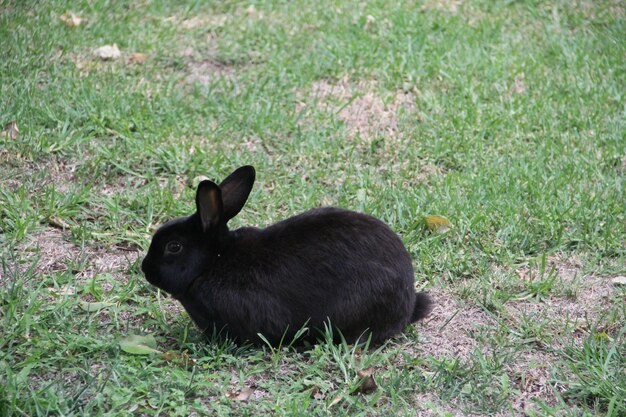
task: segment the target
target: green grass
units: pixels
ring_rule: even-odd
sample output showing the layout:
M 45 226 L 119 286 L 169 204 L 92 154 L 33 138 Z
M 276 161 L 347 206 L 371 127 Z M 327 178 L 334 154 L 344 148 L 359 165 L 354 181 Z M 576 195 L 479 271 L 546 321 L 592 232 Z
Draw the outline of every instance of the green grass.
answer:
M 491 415 L 618 416 L 626 414 L 625 290 L 609 283 L 612 277 L 626 274 L 626 129 L 624 103 L 626 87 L 626 11 L 620 1 L 395 1 L 253 2 L 0 1 L 0 125 L 17 120 L 19 136 L 0 139 L 0 415 L 417 415 Z M 323 343 L 307 351 L 233 346 L 227 342 L 206 342 L 172 300 L 145 282 L 138 266 L 155 226 L 193 210 L 193 179 L 202 174 L 218 180 L 243 163 L 256 166 L 258 181 L 247 205 L 233 225 L 266 225 L 313 206 L 332 205 L 368 212 L 387 222 L 403 239 L 415 262 L 417 285 L 433 292 L 440 306 L 431 319 L 375 350 Z M 370 134 L 361 134 L 344 110 L 353 111 L 372 97 L 392 109 L 395 129 L 385 125 L 385 116 L 365 106 Z M 119 340 L 129 334 L 154 334 L 159 351 L 173 354 L 131 355 L 120 349 Z M 445 215 L 456 227 L 446 234 L 428 234 L 420 227 L 426 214 Z M 92 54 L 97 47 L 115 42 L 123 53 L 118 61 L 101 61 Z M 359 371 L 373 366 L 377 390 L 361 394 Z M 59 17 L 71 10 L 86 20 L 78 27 L 67 27 Z M 319 92 L 320 85 L 348 86 L 347 96 Z M 247 401 L 231 399 L 239 388 L 256 387 Z M 148 54 L 145 64 L 129 63 L 131 53 Z

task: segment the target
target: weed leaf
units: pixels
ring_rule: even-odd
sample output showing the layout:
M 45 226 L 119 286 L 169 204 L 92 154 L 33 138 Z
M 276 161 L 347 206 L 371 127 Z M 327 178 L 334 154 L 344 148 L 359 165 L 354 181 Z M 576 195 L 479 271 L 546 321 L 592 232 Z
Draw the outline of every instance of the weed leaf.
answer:
M 119 344 L 122 350 L 128 353 L 133 354 L 144 355 L 154 353 L 160 353 L 156 348 L 157 344 L 155 339 L 153 335 L 149 334 L 147 335 L 130 335 L 120 340 Z
M 90 312 L 94 312 L 109 307 L 113 306 L 116 304 L 109 302 L 90 302 L 82 301 L 83 300 L 79 301 L 79 306 L 83 311 Z
M 424 224 L 427 229 L 432 232 L 440 234 L 448 231 L 454 227 L 450 221 L 446 218 L 442 216 L 438 215 L 428 215 L 430 216 L 425 216 L 424 220 Z
M 255 388 L 253 387 L 246 387 L 241 390 L 237 390 L 229 389 L 227 392 L 226 397 L 229 399 L 237 401 L 247 401 L 248 399 L 252 394 L 255 390 Z
M 162 355 L 162 358 L 166 361 L 176 366 L 183 368 L 189 368 L 195 365 L 195 360 L 189 357 L 187 351 L 183 351 L 182 353 L 172 352 L 167 352 Z

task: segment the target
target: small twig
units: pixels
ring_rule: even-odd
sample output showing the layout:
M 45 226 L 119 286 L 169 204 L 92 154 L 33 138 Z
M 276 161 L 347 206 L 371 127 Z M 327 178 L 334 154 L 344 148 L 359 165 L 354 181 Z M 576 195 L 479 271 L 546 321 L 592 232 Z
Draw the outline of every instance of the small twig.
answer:
M 443 330 L 443 328 L 447 326 L 451 320 L 453 320 L 456 315 L 462 310 L 458 309 L 450 318 L 443 323 L 439 329 L 439 331 Z

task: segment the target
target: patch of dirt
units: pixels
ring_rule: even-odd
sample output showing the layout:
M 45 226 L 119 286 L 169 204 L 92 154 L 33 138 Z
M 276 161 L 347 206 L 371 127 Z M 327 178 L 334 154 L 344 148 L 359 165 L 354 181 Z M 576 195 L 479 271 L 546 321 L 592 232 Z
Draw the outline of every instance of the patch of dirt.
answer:
M 594 276 L 593 274 L 584 274 L 582 262 L 574 256 L 567 257 L 560 255 L 555 255 L 547 257 L 545 272 L 552 271 L 557 277 L 550 294 L 539 302 L 535 302 L 531 300 L 513 300 L 506 303 L 506 308 L 511 317 L 518 317 L 523 314 L 533 316 L 547 316 L 564 323 L 579 323 L 578 328 L 587 330 L 600 321 L 610 306 L 614 289 L 611 284 L 610 278 Z M 540 265 L 532 266 L 526 265 L 516 270 L 518 275 L 522 281 L 532 282 L 541 276 Z
M 183 71 L 185 84 L 199 84 L 205 86 L 219 79 L 234 80 L 238 74 L 243 73 L 253 66 L 257 59 L 251 57 L 247 60 L 237 60 L 233 61 L 221 59 L 219 54 L 217 34 L 212 32 L 207 35 L 206 42 L 208 43 L 202 49 L 190 47 L 182 48 L 176 55 L 184 60 L 184 67 Z
M 58 229 L 47 228 L 42 231 L 33 233 L 29 237 L 18 249 L 21 254 L 27 254 L 32 253 L 40 258 L 35 269 L 35 273 L 45 275 L 57 272 L 68 271 L 68 267 L 75 263 L 83 267 L 79 270 L 70 271 L 78 279 L 87 280 L 104 273 L 110 274 L 117 280 L 123 283 L 127 282 L 125 271 L 140 255 L 137 250 L 126 248 L 122 249 L 114 247 L 101 248 L 87 247 L 82 248 L 68 241 L 65 237 L 65 232 Z
M 601 318 L 602 313 L 606 311 L 607 305 L 610 301 L 612 290 L 602 279 L 595 279 L 592 284 L 588 285 L 580 294 L 577 299 L 559 298 L 550 297 L 537 302 L 513 300 L 506 303 L 506 308 L 511 317 L 518 317 L 522 316 L 539 319 L 543 317 L 550 317 L 562 324 L 568 323 L 574 326 L 576 339 L 582 338 L 585 332 L 592 328 Z
M 582 263 L 578 258 L 574 257 L 567 258 L 555 255 L 551 255 L 546 258 L 546 265 L 545 270 L 548 271 L 553 267 L 560 277 L 568 281 L 572 281 L 575 276 L 579 275 L 582 269 Z M 532 265 L 524 265 L 517 269 L 517 273 L 521 280 L 528 281 L 533 276 L 537 275 L 541 272 L 539 264 Z
M 75 279 L 69 284 L 58 290 L 51 289 L 50 300 L 56 299 L 58 294 L 75 295 L 77 289 L 93 278 L 106 274 L 119 283 L 124 284 L 128 283 L 128 268 L 144 254 L 134 248 L 117 246 L 101 247 L 86 246 L 82 248 L 67 240 L 67 232 L 52 228 L 47 228 L 41 231 L 30 234 L 27 241 L 19 246 L 17 256 L 24 260 L 31 256 L 37 256 L 38 260 L 34 273 L 43 276 L 67 271 L 74 275 Z M 162 305 L 173 317 L 184 313 L 184 309 L 178 301 L 162 293 Z M 122 310 L 119 314 L 120 319 L 134 322 L 139 329 L 145 319 L 139 316 L 131 316 L 131 312 Z M 112 291 L 114 283 L 104 279 L 97 281 L 105 293 Z M 110 321 L 110 314 L 105 310 L 101 311 L 101 321 L 104 325 Z M 84 301 L 91 302 L 95 301 L 91 295 L 77 295 Z M 17 267 L 23 270 L 29 267 L 30 263 L 23 263 Z M 3 277 L 0 273 L 0 285 L 3 285 Z
M 166 293 L 162 292 L 163 298 L 162 305 L 165 309 L 169 311 L 172 317 L 178 316 L 182 314 L 186 314 L 186 311 L 180 302 L 170 296 L 166 295 Z M 191 321 L 191 317 L 187 320 Z
M 554 349 L 561 349 L 570 344 L 581 345 L 593 327 L 602 322 L 603 314 L 609 309 L 613 291 L 609 279 L 590 275 L 584 275 L 582 262 L 574 256 L 568 257 L 557 255 L 548 257 L 546 264 L 546 272 L 553 268 L 557 278 L 553 292 L 539 301 L 527 300 L 511 300 L 505 304 L 505 320 L 510 321 L 513 327 L 519 326 L 521 319 L 532 322 L 545 323 L 550 327 L 545 330 L 555 334 L 547 347 L 542 343 L 520 352 L 516 360 L 509 365 L 509 373 L 520 388 L 520 394 L 512 398 L 515 410 L 535 409 L 532 399 L 540 399 L 553 406 L 558 401 L 553 390 L 562 392 L 566 389 L 552 381 L 553 364 L 557 363 L 559 359 L 555 353 L 550 352 Z M 533 267 L 525 266 L 517 270 L 520 279 L 528 281 L 539 275 L 538 266 Z M 603 329 L 610 333 L 612 329 Z
M 555 351 L 573 343 L 581 345 L 594 325 L 601 323 L 603 316 L 609 309 L 614 299 L 611 278 L 583 274 L 583 263 L 575 257 L 566 257 L 557 255 L 547 259 L 547 270 L 553 267 L 559 279 L 563 294 L 575 287 L 576 298 L 569 298 L 565 295 L 551 294 L 540 301 L 526 300 L 516 300 L 507 302 L 503 313 L 498 317 L 492 317 L 477 307 L 462 303 L 441 289 L 430 291 L 436 305 L 428 321 L 418 323 L 420 345 L 407 347 L 412 354 L 440 358 L 457 358 L 463 363 L 472 363 L 475 359 L 473 353 L 479 347 L 485 355 L 497 347 L 479 343 L 478 336 L 488 328 L 502 327 L 501 320 L 514 329 L 522 325 L 520 318 L 530 322 L 545 323 L 555 335 L 548 345 L 540 341 L 526 343 L 505 368 L 511 382 L 520 392 L 511 396 L 511 405 L 520 415 L 537 410 L 533 400 L 539 399 L 550 405 L 555 405 L 558 401 L 553 391 L 564 392 L 566 388 L 553 381 L 553 365 L 560 360 Z M 448 412 L 452 415 L 460 415 L 457 410 L 444 408 L 432 397 L 420 395 L 419 403 L 431 402 L 439 412 Z M 523 280 L 537 273 L 527 266 L 517 270 Z M 425 411 L 422 415 L 440 415 L 434 412 Z M 611 332 L 616 330 L 601 327 L 601 331 Z M 510 341 L 518 346 L 522 341 Z M 498 414 L 504 416 L 510 414 L 503 412 Z
M 422 165 L 414 161 L 413 166 L 417 168 L 413 175 L 407 175 L 402 177 L 409 179 L 404 180 L 402 184 L 403 188 L 411 188 L 420 184 L 427 183 L 431 177 L 441 176 L 446 174 L 447 170 L 444 168 L 434 164 L 428 162 Z
M 22 162 L 10 161 L 13 165 L 10 169 L 10 177 L 2 183 L 12 191 L 16 191 L 25 181 L 31 181 L 36 177 L 38 188 L 42 188 L 52 184 L 56 190 L 63 193 L 68 192 L 72 184 L 76 183 L 75 173 L 78 165 L 67 160 L 62 159 L 55 156 L 51 156 L 42 162 Z
M 103 184 L 101 188 L 98 191 L 99 194 L 109 196 L 115 196 L 121 194 L 119 193 L 127 192 L 130 190 L 135 190 L 147 184 L 147 179 L 141 177 L 121 175 L 116 176 L 116 177 L 108 179 L 106 184 Z
M 18 259 L 17 264 L 12 267 L 24 271 L 32 265 L 29 258 L 36 262 L 34 269 L 34 281 L 38 282 L 40 278 L 57 273 L 65 272 L 70 274 L 74 277 L 60 288 L 56 288 L 51 285 L 48 292 L 41 292 L 42 301 L 56 303 L 59 297 L 67 296 L 78 299 L 84 302 L 96 302 L 95 297 L 89 293 L 84 293 L 81 289 L 86 288 L 90 280 L 95 279 L 97 284 L 104 292 L 102 296 L 105 301 L 116 299 L 115 288 L 117 282 L 123 286 L 128 283 L 128 269 L 142 255 L 137 249 L 112 245 L 107 247 L 78 246 L 68 240 L 68 233 L 57 229 L 48 228 L 30 234 L 26 242 L 19 245 L 16 251 Z M 140 316 L 131 316 L 122 312 L 122 320 L 132 321 L 137 327 L 143 327 L 144 318 Z M 104 326 L 111 322 L 111 315 L 106 308 L 99 311 L 99 321 Z M 4 279 L 0 274 L 0 285 Z
M 422 119 L 423 115 L 418 108 L 417 98 L 421 94 L 417 88 L 387 92 L 379 90 L 377 81 L 351 81 L 345 76 L 337 81 L 319 80 L 306 89 L 296 92 L 295 111 L 298 115 L 298 124 L 304 131 L 320 124 L 320 119 L 311 120 L 317 112 L 322 113 L 323 118 L 342 122 L 345 139 L 340 137 L 336 140 L 344 139 L 351 155 L 351 167 L 359 169 L 374 165 L 380 181 L 395 187 L 411 188 L 434 181 L 434 177 L 442 176 L 447 173 L 447 169 L 430 161 L 422 160 L 416 155 L 407 155 L 406 151 L 409 141 L 414 140 L 411 131 L 415 125 L 414 121 Z M 332 185 L 337 186 L 345 178 L 338 178 Z M 397 178 L 404 178 L 399 185 Z M 306 177 L 304 171 L 301 176 Z
M 64 63 L 73 63 L 78 73 L 79 78 L 84 78 L 88 76 L 93 72 L 96 72 L 107 66 L 113 65 L 111 64 L 113 63 L 99 59 L 94 55 L 92 51 L 86 50 L 79 53 L 73 53 L 73 52 L 62 54 L 59 60 Z
M 378 135 L 395 136 L 399 130 L 398 120 L 401 112 L 415 112 L 416 107 L 414 94 L 410 93 L 398 92 L 387 100 L 378 95 L 374 91 L 377 83 L 371 82 L 352 83 L 345 77 L 336 83 L 325 80 L 317 81 L 312 85 L 310 95 L 315 101 L 319 109 L 333 113 L 346 124 L 349 139 L 358 136 L 367 141 L 373 139 Z M 296 105 L 296 111 L 300 114 L 307 106 L 306 101 L 299 101 Z
M 57 229 L 48 228 L 42 231 L 31 234 L 26 242 L 19 247 L 19 252 L 24 255 L 31 253 L 39 258 L 35 271 L 40 274 L 50 274 L 55 272 L 66 271 L 68 260 L 75 260 L 79 258 L 81 254 L 81 250 L 73 244 L 65 240 L 63 236 L 63 232 Z
M 534 400 L 541 400 L 550 405 L 554 405 L 558 402 L 553 390 L 562 391 L 562 387 L 555 385 L 551 375 L 554 364 L 559 360 L 556 356 L 542 350 L 534 350 L 530 349 L 519 353 L 515 361 L 509 364 L 507 368 L 511 383 L 517 386 L 519 393 L 511 397 L 511 407 L 519 412 L 528 411 L 535 408 Z M 504 416 L 509 414 L 503 413 L 499 414 Z
M 205 60 L 195 61 L 191 60 L 186 65 L 186 71 L 185 82 L 192 84 L 196 83 L 205 86 L 216 80 L 221 78 L 232 79 L 241 68 L 240 66 L 228 65 L 219 61 L 210 59 L 203 59 Z
M 422 322 L 418 323 L 420 343 L 416 348 L 415 354 L 421 356 L 428 355 L 438 358 L 458 358 L 464 361 L 469 360 L 478 344 L 473 336 L 480 326 L 496 325 L 496 321 L 482 310 L 475 306 L 465 305 L 455 299 L 441 290 L 432 290 L 428 292 L 434 301 L 435 306 L 429 318 Z
M 463 304 L 441 290 L 430 291 L 436 305 L 429 320 L 418 324 L 420 339 L 420 344 L 412 349 L 414 355 L 425 356 L 430 355 L 436 358 L 457 358 L 464 364 L 470 365 L 474 360 L 474 349 L 481 349 L 483 354 L 487 356 L 498 346 L 487 346 L 478 342 L 476 336 L 487 327 L 498 327 L 497 320 L 475 306 Z M 556 361 L 555 356 L 541 349 L 532 348 L 517 353 L 511 363 L 506 366 L 512 384 L 519 388 L 519 393 L 511 398 L 513 408 L 521 412 L 534 406 L 532 399 L 540 399 L 550 404 L 557 402 L 552 390 L 554 386 L 551 382 L 551 369 L 550 364 Z M 449 404 L 441 404 L 436 397 L 426 394 L 418 394 L 418 404 L 432 403 L 433 410 L 421 410 L 419 415 L 434 416 L 444 412 L 456 416 L 465 416 L 458 408 L 450 407 L 454 401 Z M 505 416 L 510 414 L 503 412 L 497 416 Z

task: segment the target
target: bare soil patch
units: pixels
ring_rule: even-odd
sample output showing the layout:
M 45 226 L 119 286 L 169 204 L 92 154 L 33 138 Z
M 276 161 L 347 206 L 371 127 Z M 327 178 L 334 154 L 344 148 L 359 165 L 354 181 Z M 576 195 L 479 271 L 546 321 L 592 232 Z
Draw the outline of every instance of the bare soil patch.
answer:
M 496 353 L 497 347 L 478 342 L 476 335 L 485 332 L 485 329 L 498 327 L 497 320 L 476 306 L 461 303 L 441 290 L 435 290 L 430 292 L 437 304 L 431 315 L 431 319 L 419 325 L 420 344 L 414 348 L 414 354 L 422 356 L 431 355 L 436 358 L 459 359 L 463 366 L 471 366 L 475 352 L 478 348 L 486 357 Z M 513 408 L 523 414 L 524 410 L 534 407 L 533 400 L 538 398 L 552 405 L 557 401 L 553 391 L 554 385 L 551 381 L 551 364 L 557 360 L 556 356 L 543 349 L 532 346 L 514 354 L 514 360 L 506 366 L 511 383 L 517 385 L 519 392 L 511 398 Z M 419 394 L 419 403 L 432 402 L 435 410 L 449 412 L 456 416 L 462 416 L 458 408 L 452 409 L 445 405 L 438 403 L 437 399 L 427 394 Z M 434 412 L 425 411 L 423 416 L 440 415 Z M 509 415 L 506 411 L 497 415 Z
M 519 329 L 523 319 L 532 323 L 547 323 L 546 331 L 555 335 L 547 342 L 538 340 L 524 342 L 510 340 L 512 346 L 522 346 L 505 368 L 511 382 L 519 391 L 511 396 L 512 408 L 522 415 L 536 409 L 535 400 L 540 400 L 550 405 L 558 403 L 554 392 L 562 392 L 566 389 L 553 380 L 554 368 L 559 361 L 558 351 L 572 344 L 580 345 L 593 329 L 611 334 L 615 329 L 602 327 L 602 320 L 615 298 L 612 293 L 617 290 L 611 284 L 611 278 L 584 275 L 582 262 L 576 258 L 556 255 L 547 260 L 547 269 L 554 267 L 559 283 L 554 293 L 540 300 L 525 299 L 508 301 L 502 313 L 492 316 L 477 306 L 459 301 L 453 296 L 440 289 L 432 290 L 431 294 L 436 304 L 430 319 L 417 325 L 420 337 L 420 345 L 408 347 L 414 355 L 453 359 L 457 358 L 464 364 L 471 366 L 475 350 L 480 349 L 485 356 L 497 351 L 498 346 L 479 341 L 479 335 L 488 335 L 490 331 L 504 325 Z M 457 411 L 447 409 L 427 395 L 419 394 L 420 402 L 430 401 L 440 410 L 459 415 Z M 517 270 L 521 279 L 528 279 L 532 272 L 528 266 Z M 423 415 L 438 415 L 426 411 Z M 566 296 L 574 291 L 575 297 Z M 511 333 L 507 338 L 518 337 Z M 505 412 L 498 415 L 509 415 Z
M 12 191 L 16 191 L 25 181 L 32 181 L 34 177 L 38 180 L 37 184 L 40 189 L 49 185 L 53 185 L 58 192 L 67 192 L 76 181 L 75 173 L 79 165 L 71 161 L 52 156 L 44 161 L 36 162 L 25 162 L 12 160 L 8 163 L 12 163 L 10 174 L 2 183 Z
M 110 274 L 117 280 L 123 283 L 127 282 L 125 272 L 131 264 L 135 262 L 140 255 L 138 251 L 131 248 L 103 247 L 80 247 L 66 239 L 66 232 L 58 229 L 46 228 L 44 230 L 30 234 L 28 240 L 19 247 L 18 251 L 24 255 L 31 254 L 38 256 L 38 262 L 35 270 L 37 274 L 47 275 L 57 272 L 65 272 L 78 260 L 83 260 L 79 264 L 84 265 L 83 269 L 68 271 L 75 275 L 78 280 L 87 280 L 104 273 Z
M 472 351 L 479 346 L 473 335 L 477 332 L 480 326 L 495 325 L 496 321 L 477 306 L 463 304 L 442 290 L 437 289 L 429 292 L 435 303 L 434 308 L 429 319 L 419 324 L 420 343 L 416 348 L 416 354 L 421 356 L 430 355 L 436 358 L 458 358 L 466 362 L 472 355 Z
M 227 79 L 229 80 L 235 78 L 237 72 L 242 70 L 244 66 L 229 65 L 209 57 L 203 57 L 198 60 L 191 59 L 186 63 L 185 70 L 185 83 L 192 84 L 196 83 L 205 86 L 219 79 Z
M 578 323 L 577 329 L 587 331 L 602 320 L 603 315 L 610 307 L 615 289 L 611 286 L 611 279 L 584 273 L 583 264 L 580 260 L 573 256 L 567 257 L 560 255 L 555 255 L 547 258 L 546 263 L 546 271 L 553 270 L 556 275 L 556 279 L 553 290 L 550 294 L 539 302 L 534 302 L 530 300 L 519 300 L 511 301 L 506 304 L 507 312 L 513 317 L 518 317 L 523 314 L 539 317 L 541 315 L 549 317 L 562 323 Z M 517 270 L 518 275 L 522 281 L 533 281 L 540 273 L 536 267 L 525 266 Z
M 388 178 L 394 185 L 410 188 L 433 181 L 435 177 L 441 177 L 447 173 L 447 169 L 430 161 L 420 159 L 419 155 L 407 155 L 406 150 L 413 146 L 410 142 L 414 140 L 415 120 L 421 120 L 424 116 L 418 107 L 417 103 L 420 92 L 416 89 L 392 91 L 381 91 L 376 80 L 352 81 L 345 76 L 338 80 L 318 80 L 305 90 L 296 92 L 295 110 L 299 118 L 298 123 L 304 130 L 325 123 L 325 118 L 343 123 L 342 135 L 337 140 L 344 139 L 346 147 L 350 148 L 352 153 L 351 168 L 374 164 L 381 178 Z M 316 112 L 322 114 L 322 120 L 313 119 Z M 404 178 L 400 185 L 395 182 L 395 178 Z
M 558 402 L 554 390 L 563 392 L 563 388 L 557 384 L 552 380 L 552 374 L 554 367 L 558 360 L 557 356 L 543 350 L 535 350 L 531 348 L 520 353 L 516 360 L 509 365 L 507 370 L 512 382 L 517 385 L 519 393 L 511 397 L 512 408 L 521 412 L 527 412 L 536 407 L 533 401 L 540 400 L 550 405 L 554 405 Z M 509 414 L 501 413 L 503 416 Z
M 401 112 L 415 112 L 415 98 L 412 93 L 398 92 L 389 96 L 386 100 L 375 92 L 376 83 L 371 81 L 352 83 L 345 77 L 335 83 L 325 80 L 321 80 L 314 83 L 308 96 L 313 99 L 319 109 L 333 113 L 346 124 L 348 137 L 352 139 L 357 136 L 368 141 L 379 135 L 390 137 L 396 136 L 399 129 L 399 120 Z M 299 101 L 296 106 L 296 111 L 300 112 L 304 110 L 307 105 L 305 101 Z

